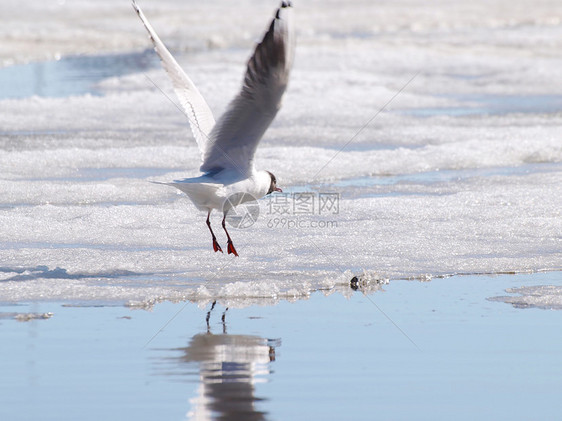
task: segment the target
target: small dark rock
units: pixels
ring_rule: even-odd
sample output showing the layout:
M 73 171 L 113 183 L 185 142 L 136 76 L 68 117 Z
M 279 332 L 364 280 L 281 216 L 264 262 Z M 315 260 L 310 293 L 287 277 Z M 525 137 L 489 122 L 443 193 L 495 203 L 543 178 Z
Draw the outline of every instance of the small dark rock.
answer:
M 357 291 L 359 286 L 358 287 L 359 280 L 357 276 L 355 276 L 351 279 L 350 284 L 350 288 L 355 291 Z

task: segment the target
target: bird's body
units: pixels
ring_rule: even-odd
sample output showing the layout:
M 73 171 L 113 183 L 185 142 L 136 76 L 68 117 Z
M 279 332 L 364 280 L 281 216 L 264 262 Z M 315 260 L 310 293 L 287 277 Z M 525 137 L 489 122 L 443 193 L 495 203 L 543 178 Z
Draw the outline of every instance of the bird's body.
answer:
M 199 210 L 206 211 L 210 209 L 216 209 L 227 213 L 231 208 L 231 204 L 227 199 L 239 193 L 245 193 L 247 196 L 246 200 L 239 201 L 238 203 L 244 203 L 252 198 L 256 199 L 261 198 L 268 194 L 270 188 L 271 182 L 270 174 L 265 171 L 255 171 L 247 177 L 241 178 L 237 172 L 228 170 L 224 170 L 219 173 L 214 175 L 209 175 L 205 174 L 198 177 L 177 180 L 169 184 L 184 192 L 191 200 Z
M 257 46 L 248 63 L 241 91 L 232 101 L 224 114 L 216 122 L 207 104 L 191 80 L 184 72 L 161 41 L 137 4 L 133 1 L 133 6 L 148 32 L 165 70 L 170 77 L 181 106 L 189 120 L 192 131 L 201 153 L 202 161 L 200 168 L 202 176 L 161 184 L 173 186 L 185 193 L 199 210 L 207 211 L 207 223 L 213 239 L 214 251 L 222 251 L 211 228 L 209 217 L 212 209 L 223 211 L 222 225 L 228 238 L 228 252 L 238 256 L 225 225 L 226 214 L 232 207 L 249 200 L 261 198 L 275 191 L 281 191 L 276 185 L 276 178 L 271 172 L 255 170 L 254 155 L 259 142 L 280 108 L 283 94 L 286 88 L 294 53 L 294 40 L 291 15 L 291 3 L 283 1 L 261 42 Z M 234 201 L 229 199 L 234 196 L 238 198 Z

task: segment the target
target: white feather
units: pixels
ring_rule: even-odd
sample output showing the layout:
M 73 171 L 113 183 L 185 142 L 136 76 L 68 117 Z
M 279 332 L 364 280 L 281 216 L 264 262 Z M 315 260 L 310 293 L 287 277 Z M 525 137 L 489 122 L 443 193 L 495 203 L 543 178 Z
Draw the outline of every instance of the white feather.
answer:
M 192 131 L 200 150 L 202 158 L 205 156 L 208 137 L 215 123 L 213 115 L 208 105 L 191 80 L 182 69 L 162 42 L 138 5 L 133 0 L 132 4 L 139 17 L 147 30 L 152 41 L 156 52 L 160 58 L 163 66 L 172 81 L 173 87 L 177 97 L 189 121 Z

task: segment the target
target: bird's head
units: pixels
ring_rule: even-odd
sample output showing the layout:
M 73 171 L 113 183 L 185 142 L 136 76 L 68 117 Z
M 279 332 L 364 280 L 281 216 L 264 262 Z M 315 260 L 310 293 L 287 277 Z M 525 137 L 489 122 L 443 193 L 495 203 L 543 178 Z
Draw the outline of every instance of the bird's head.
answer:
M 275 191 L 278 192 L 282 192 L 282 189 L 277 187 L 277 182 L 276 178 L 274 174 L 268 171 L 267 172 L 269 175 L 271 180 L 269 189 L 267 193 L 268 194 L 270 194 Z

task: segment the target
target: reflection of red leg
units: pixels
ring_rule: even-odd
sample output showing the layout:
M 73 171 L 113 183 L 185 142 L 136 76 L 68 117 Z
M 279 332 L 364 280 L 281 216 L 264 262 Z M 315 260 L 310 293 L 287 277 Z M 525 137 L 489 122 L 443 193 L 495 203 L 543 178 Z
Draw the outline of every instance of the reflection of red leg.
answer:
M 228 254 L 233 254 L 236 256 L 238 256 L 238 254 L 234 246 L 225 225 L 226 212 L 223 217 L 222 224 L 224 230 L 227 236 L 228 242 L 227 248 L 228 250 Z
M 209 229 L 211 233 L 213 242 L 213 248 L 215 252 L 220 251 L 222 252 L 222 250 L 216 239 L 216 238 L 212 230 L 210 221 L 209 217 L 210 217 L 211 210 L 209 210 L 206 222 Z

